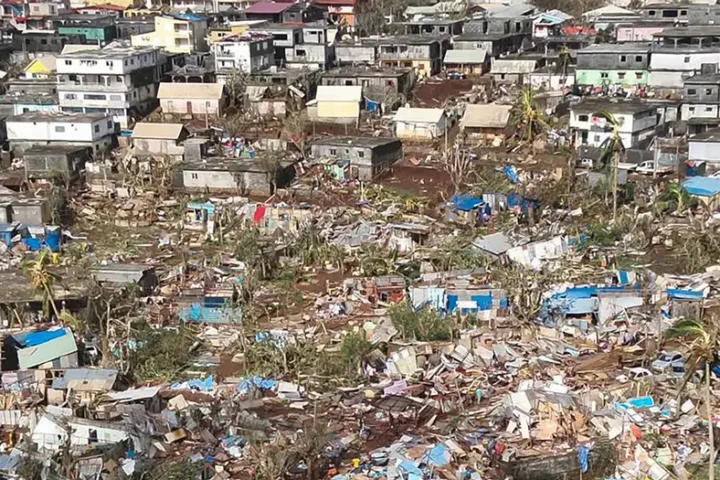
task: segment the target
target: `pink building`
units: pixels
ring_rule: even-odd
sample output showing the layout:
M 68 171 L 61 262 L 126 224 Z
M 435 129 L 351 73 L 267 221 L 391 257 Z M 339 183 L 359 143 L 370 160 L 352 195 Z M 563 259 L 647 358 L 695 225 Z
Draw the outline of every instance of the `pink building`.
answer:
M 661 25 L 657 24 L 644 25 L 642 24 L 637 24 L 633 25 L 620 25 L 616 27 L 616 42 L 652 42 L 654 34 L 658 33 L 669 27 L 668 24 Z

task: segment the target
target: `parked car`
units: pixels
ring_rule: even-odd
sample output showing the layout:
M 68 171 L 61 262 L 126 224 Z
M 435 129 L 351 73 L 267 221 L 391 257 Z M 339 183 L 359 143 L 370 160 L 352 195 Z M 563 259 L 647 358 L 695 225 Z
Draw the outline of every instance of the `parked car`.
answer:
M 646 379 L 651 379 L 654 375 L 651 371 L 644 368 L 638 367 L 628 369 L 627 374 L 624 374 L 617 377 L 617 380 L 622 383 L 626 383 L 630 381 L 636 381 Z
M 594 167 L 594 160 L 591 158 L 582 158 L 580 159 L 579 159 L 577 164 L 578 168 L 582 168 L 591 169 Z
M 652 370 L 660 372 L 664 372 L 669 370 L 673 364 L 683 361 L 683 355 L 678 352 L 666 352 L 662 351 L 658 356 L 656 360 L 652 362 L 651 367 Z
M 635 172 L 641 174 L 646 175 L 650 175 L 654 173 L 654 172 L 660 175 L 668 174 L 673 172 L 673 167 L 659 166 L 658 164 L 657 169 L 654 161 L 649 160 L 651 161 L 645 161 L 641 163 L 635 168 Z

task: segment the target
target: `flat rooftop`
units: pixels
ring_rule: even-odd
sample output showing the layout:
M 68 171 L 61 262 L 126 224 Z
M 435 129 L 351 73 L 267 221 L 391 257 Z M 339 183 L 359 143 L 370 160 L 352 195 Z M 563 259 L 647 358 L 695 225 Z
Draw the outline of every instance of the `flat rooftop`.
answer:
M 570 106 L 570 109 L 576 112 L 586 113 L 591 113 L 603 110 L 612 113 L 633 114 L 645 111 L 656 109 L 657 105 L 646 103 L 636 99 L 631 100 L 627 100 L 604 98 L 586 98 L 578 103 Z
M 607 44 L 596 44 L 590 45 L 578 51 L 578 53 L 587 54 L 612 53 L 649 53 L 651 47 L 650 43 L 637 43 L 615 44 L 605 43 Z
M 412 71 L 412 68 L 384 69 L 372 68 L 352 67 L 347 67 L 335 68 L 323 74 L 324 77 L 345 77 L 349 76 L 366 77 L 399 77 Z
M 20 115 L 10 116 L 5 119 L 9 122 L 43 122 L 47 121 L 60 122 L 93 122 L 109 118 L 111 116 L 100 113 L 76 113 L 54 112 L 53 113 L 36 111 L 34 112 L 27 112 Z
M 118 58 L 122 58 L 155 52 L 160 49 L 156 47 L 134 47 L 127 45 L 119 45 L 113 43 L 101 49 L 87 50 L 83 50 L 62 54 L 57 59 L 71 59 L 75 58 L 80 59 L 95 59 Z
M 194 162 L 184 162 L 177 167 L 185 171 L 227 171 L 242 172 L 269 173 L 262 161 L 261 157 L 252 159 L 243 159 L 219 157 L 207 158 L 206 161 Z M 281 163 L 282 167 L 292 164 L 291 162 Z
M 720 36 L 720 25 L 710 25 L 696 26 L 689 25 L 691 26 L 668 28 L 661 32 L 654 34 L 653 37 L 662 38 L 676 38 L 691 37 Z
M 720 84 L 720 74 L 706 74 L 704 75 L 697 75 L 688 78 L 684 80 L 684 84 Z
M 464 22 L 466 20 L 460 19 L 444 19 L 426 18 L 420 20 L 414 21 L 402 22 L 403 25 L 452 25 Z
M 363 38 L 361 41 L 364 46 L 376 44 L 379 45 L 428 45 L 437 42 L 451 39 L 450 35 L 439 35 L 435 36 L 431 35 L 402 35 L 377 38 Z
M 688 139 L 689 142 L 697 142 L 720 143 L 720 128 L 713 128 L 701 133 L 693 136 Z
M 524 35 L 521 33 L 514 33 L 496 33 L 492 34 L 472 33 L 465 33 L 454 38 L 455 41 L 495 41 L 500 40 L 505 38 L 509 38 L 518 35 Z
M 62 145 L 52 144 L 54 145 L 34 146 L 23 151 L 23 156 L 40 156 L 58 154 L 70 154 L 86 151 L 89 147 L 85 147 L 74 145 Z
M 322 145 L 343 147 L 348 146 L 355 146 L 369 148 L 373 148 L 390 144 L 401 141 L 397 138 L 379 137 L 359 137 L 343 136 L 337 137 L 333 136 L 331 137 L 327 137 L 312 141 L 312 145 Z

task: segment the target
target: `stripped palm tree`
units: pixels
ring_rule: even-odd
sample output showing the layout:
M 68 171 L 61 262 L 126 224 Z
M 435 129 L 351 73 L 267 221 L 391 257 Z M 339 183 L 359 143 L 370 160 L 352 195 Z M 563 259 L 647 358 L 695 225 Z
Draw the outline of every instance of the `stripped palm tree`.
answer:
M 602 156 L 605 162 L 610 161 L 612 177 L 611 180 L 611 186 L 613 197 L 613 221 L 615 221 L 617 216 L 617 196 L 618 166 L 621 155 L 624 149 L 619 129 L 620 125 L 614 114 L 606 110 L 601 110 L 594 113 L 593 116 L 601 118 L 605 120 L 607 126 L 611 127 L 611 133 L 604 143 L 604 148 Z
M 30 260 L 24 263 L 22 269 L 30 278 L 30 282 L 35 289 L 43 293 L 43 309 L 46 316 L 49 315 L 49 305 L 59 321 L 61 315 L 56 305 L 53 290 L 54 283 L 59 280 L 58 276 L 48 270 L 48 266 L 52 263 L 51 258 L 52 252 L 48 249 L 43 249 L 38 254 L 34 260 Z
M 686 374 L 678 390 L 678 397 L 690 379 L 695 373 L 698 367 L 704 365 L 704 374 L 706 386 L 705 399 L 708 417 L 710 454 L 709 465 L 709 479 L 714 480 L 715 449 L 710 391 L 711 387 L 711 375 L 710 366 L 715 360 L 718 342 L 718 328 L 714 318 L 705 323 L 693 318 L 684 318 L 675 322 L 671 328 L 664 335 L 669 338 L 680 338 L 690 342 L 688 346 L 689 355 L 685 365 Z
M 535 100 L 533 91 L 530 86 L 525 86 L 520 90 L 516 102 L 511 111 L 511 121 L 520 133 L 520 138 L 521 142 L 532 142 L 535 136 L 549 129 L 545 116 L 543 111 L 539 109 Z

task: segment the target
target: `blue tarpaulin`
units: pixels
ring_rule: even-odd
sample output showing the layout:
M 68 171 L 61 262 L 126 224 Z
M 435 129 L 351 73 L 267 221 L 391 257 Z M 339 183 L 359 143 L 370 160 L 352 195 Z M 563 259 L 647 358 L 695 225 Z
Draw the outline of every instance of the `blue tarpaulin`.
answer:
M 441 443 L 434 446 L 426 455 L 428 462 L 436 466 L 441 467 L 446 465 L 451 462 L 452 457 L 451 453 L 447 447 Z
M 680 289 L 668 288 L 666 291 L 668 296 L 672 298 L 681 299 L 702 299 L 704 296 L 702 291 L 696 291 L 684 289 Z
M 24 347 L 31 347 L 43 344 L 51 340 L 64 336 L 66 333 L 65 329 L 60 328 L 55 330 L 48 330 L 28 333 L 25 337 L 24 342 Z
M 469 194 L 456 194 L 450 199 L 450 203 L 454 205 L 456 209 L 463 211 L 469 211 L 475 208 L 484 203 L 482 198 Z
M 586 473 L 588 471 L 589 467 L 588 459 L 589 455 L 589 447 L 582 445 L 577 447 L 577 456 L 580 467 L 582 473 Z
M 253 386 L 261 390 L 269 390 L 273 388 L 277 383 L 277 381 L 273 379 L 267 379 L 259 376 L 255 376 L 240 381 L 237 386 L 236 390 L 241 393 L 246 393 L 250 391 Z
M 520 183 L 520 181 L 514 168 L 509 165 L 503 165 L 502 169 L 505 174 L 510 181 L 514 184 L 516 184 Z
M 683 189 L 692 195 L 703 196 L 713 196 L 720 193 L 720 178 L 708 177 L 701 177 L 697 176 L 686 179 L 682 184 Z

